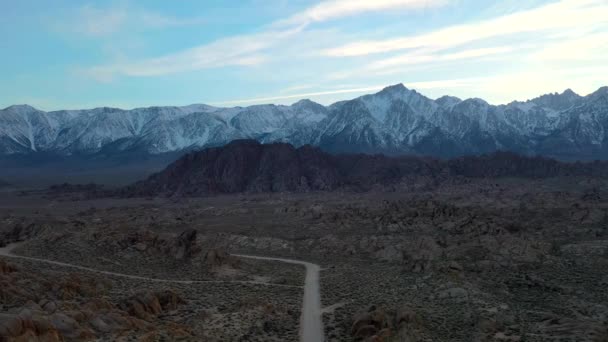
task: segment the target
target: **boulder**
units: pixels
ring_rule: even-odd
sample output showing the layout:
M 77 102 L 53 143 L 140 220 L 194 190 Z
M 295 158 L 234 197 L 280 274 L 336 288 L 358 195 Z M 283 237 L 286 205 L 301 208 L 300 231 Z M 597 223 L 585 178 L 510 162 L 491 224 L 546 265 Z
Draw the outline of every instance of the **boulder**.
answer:
M 62 341 L 64 340 L 62 336 L 49 321 L 42 317 L 34 315 L 28 310 L 24 310 L 18 315 L 0 314 L 0 340 L 15 341 L 45 341 L 49 342 Z
M 17 271 L 17 268 L 13 265 L 6 262 L 2 260 L 0 260 L 0 274 L 8 274 Z
M 126 311 L 131 315 L 144 320 L 150 320 L 159 314 L 164 311 L 177 309 L 176 308 L 181 304 L 186 302 L 184 300 L 171 290 L 167 290 L 159 292 L 143 292 L 126 299 L 118 305 L 122 310 Z
M 358 327 L 356 331 L 354 332 L 353 337 L 356 339 L 363 339 L 369 337 L 374 336 L 378 330 L 374 325 L 361 325 L 363 326 Z
M 78 322 L 74 319 L 62 313 L 56 313 L 50 316 L 51 324 L 59 331 L 63 334 L 67 336 L 74 336 L 80 328 Z
M 416 322 L 418 320 L 416 312 L 410 307 L 406 305 L 404 305 L 399 308 L 396 313 L 395 318 L 395 326 L 399 326 L 403 324 L 412 324 Z
M 376 332 L 388 327 L 388 323 L 387 314 L 383 311 L 373 306 L 368 309 L 368 312 L 362 312 L 355 315 L 353 319 L 353 323 L 351 327 L 351 335 L 356 338 L 363 338 L 370 337 L 376 334 Z
M 211 267 L 218 267 L 226 263 L 229 259 L 229 254 L 225 251 L 223 250 L 213 249 L 208 251 L 205 255 L 204 260 L 205 264 Z
M 196 243 L 197 235 L 197 231 L 193 229 L 188 229 L 180 234 L 175 241 L 175 246 L 173 251 L 173 255 L 175 259 L 179 260 L 186 259 L 190 258 L 199 252 L 200 252 L 200 247 L 198 247 Z

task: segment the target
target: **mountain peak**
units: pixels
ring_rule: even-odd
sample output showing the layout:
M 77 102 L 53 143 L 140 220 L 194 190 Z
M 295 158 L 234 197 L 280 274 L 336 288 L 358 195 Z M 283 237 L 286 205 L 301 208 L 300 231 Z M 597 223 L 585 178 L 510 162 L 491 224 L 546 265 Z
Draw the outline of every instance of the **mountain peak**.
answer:
M 460 98 L 452 96 L 445 95 L 435 100 L 436 103 L 445 108 L 450 108 L 463 101 Z
M 574 151 L 595 157 L 607 158 L 594 150 L 598 144 L 604 149 L 606 126 L 603 120 L 608 114 L 608 86 L 582 98 L 570 89 L 544 95 L 526 102 L 517 102 L 504 106 L 494 106 L 478 98 L 462 100 L 451 96 L 444 96 L 434 100 L 400 83 L 386 87 L 382 91 L 335 103 L 327 107 L 307 99 L 299 100 L 290 106 L 265 104 L 242 107 L 217 108 L 201 104 L 178 107 L 153 107 L 124 110 L 104 107 L 86 110 L 44 112 L 27 105 L 13 105 L 0 113 L 0 154 L 30 153 L 35 150 L 63 154 L 94 154 L 99 152 L 140 150 L 153 154 L 224 145 L 235 139 L 251 138 L 266 142 L 283 141 L 299 146 L 310 144 L 333 152 L 416 153 L 442 157 L 491 151 L 498 149 L 521 151 L 533 154 L 569 155 Z M 585 114 L 592 111 L 602 118 L 601 126 L 591 125 L 586 120 Z M 566 121 L 570 127 L 580 127 L 585 134 L 579 137 L 577 131 L 558 131 Z M 545 144 L 542 139 L 557 132 L 561 135 Z
M 585 97 L 594 101 L 600 100 L 604 103 L 608 103 L 608 93 L 608 86 L 605 86 L 600 88 L 594 92 Z
M 533 99 L 529 101 L 537 105 L 559 111 L 567 109 L 571 107 L 582 97 L 570 89 L 567 89 L 561 93 L 549 93 Z
M 21 104 L 19 105 L 14 105 L 4 108 L 3 111 L 26 112 L 38 111 L 37 110 L 37 109 L 29 105 L 25 104 Z
M 409 90 L 402 84 L 404 83 L 400 83 L 392 85 L 386 87 L 381 90 L 381 92 L 400 92 L 405 90 Z
M 605 86 L 601 87 L 596 91 L 592 94 L 608 94 L 608 86 Z
M 309 99 L 302 99 L 292 104 L 292 106 L 300 106 L 315 105 L 319 105 L 318 103 L 313 101 Z

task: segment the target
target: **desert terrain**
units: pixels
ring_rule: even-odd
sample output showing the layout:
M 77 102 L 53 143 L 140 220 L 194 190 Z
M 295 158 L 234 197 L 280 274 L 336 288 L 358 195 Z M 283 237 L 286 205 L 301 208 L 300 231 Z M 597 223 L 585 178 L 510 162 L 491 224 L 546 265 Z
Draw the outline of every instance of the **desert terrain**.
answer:
M 308 314 L 317 311 L 322 338 L 329 341 L 602 341 L 608 340 L 608 185 L 603 179 L 570 177 L 541 179 L 472 179 L 421 187 L 395 187 L 390 191 L 239 194 L 194 198 L 109 198 L 87 199 L 79 193 L 43 191 L 7 192 L 0 193 L 0 324 L 0 332 L 5 340 L 77 340 L 306 341 L 304 323 L 303 306 Z M 308 277 L 306 265 L 244 256 L 287 259 L 318 265 L 320 308 L 304 298 L 308 283 L 317 281 Z

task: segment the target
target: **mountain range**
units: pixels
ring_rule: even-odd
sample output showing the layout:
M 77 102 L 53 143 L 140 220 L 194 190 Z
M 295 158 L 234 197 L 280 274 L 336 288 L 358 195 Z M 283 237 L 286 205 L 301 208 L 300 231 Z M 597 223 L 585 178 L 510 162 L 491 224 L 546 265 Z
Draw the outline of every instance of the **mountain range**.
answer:
M 45 112 L 26 105 L 16 105 L 0 110 L 0 156 L 30 155 L 49 153 L 66 156 L 81 155 L 108 155 L 130 153 L 154 155 L 187 151 L 222 145 L 237 139 L 254 139 L 263 143 L 284 142 L 295 146 L 312 145 L 332 153 L 381 153 L 389 155 L 425 155 L 443 158 L 481 154 L 501 150 L 527 155 L 541 155 L 566 160 L 608 159 L 608 87 L 603 87 L 586 96 L 580 96 L 570 90 L 541 96 L 524 102 L 515 101 L 506 105 L 492 105 L 479 98 L 462 100 L 456 97 L 446 96 L 433 100 L 400 84 L 387 87 L 379 92 L 326 106 L 305 99 L 290 106 L 280 105 L 257 105 L 246 107 L 221 108 L 202 104 L 182 107 L 152 107 L 127 110 L 106 107 L 87 110 L 65 110 Z

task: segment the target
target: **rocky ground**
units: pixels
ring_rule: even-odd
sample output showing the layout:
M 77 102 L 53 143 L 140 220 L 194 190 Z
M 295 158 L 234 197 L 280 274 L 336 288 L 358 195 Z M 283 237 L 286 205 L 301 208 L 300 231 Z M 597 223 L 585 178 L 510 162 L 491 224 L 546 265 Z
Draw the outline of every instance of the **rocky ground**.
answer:
M 194 199 L 104 199 L 72 201 L 69 196 L 56 197 L 48 193 L 0 194 L 0 245 L 23 240 L 15 254 L 70 263 L 107 271 L 160 279 L 215 281 L 211 283 L 184 284 L 134 280 L 34 262 L 0 257 L 0 332 L 10 340 L 35 336 L 48 340 L 117 339 L 240 341 L 297 341 L 304 269 L 297 265 L 237 258 L 234 253 L 294 258 L 318 263 L 322 267 L 321 283 L 326 339 L 337 341 L 608 341 L 608 185 L 599 179 L 572 178 L 537 180 L 465 180 L 433 187 L 405 184 L 391 192 L 276 194 L 236 195 Z

